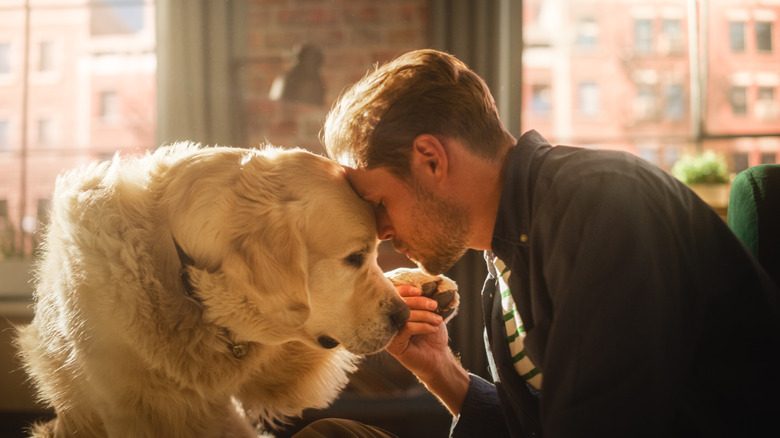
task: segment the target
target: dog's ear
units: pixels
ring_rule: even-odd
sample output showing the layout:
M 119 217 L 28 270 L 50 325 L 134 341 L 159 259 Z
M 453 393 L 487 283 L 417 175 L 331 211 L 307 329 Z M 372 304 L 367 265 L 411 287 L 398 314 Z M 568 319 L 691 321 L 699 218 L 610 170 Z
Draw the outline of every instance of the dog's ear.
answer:
M 293 220 L 288 222 L 266 223 L 252 232 L 244 234 L 233 241 L 220 268 L 228 287 L 227 293 L 240 297 L 241 315 L 248 316 L 248 320 L 240 322 L 262 340 L 270 343 L 287 341 L 295 335 L 308 318 L 310 311 L 307 281 L 307 257 L 303 239 L 299 230 L 294 227 Z
M 203 299 L 205 305 L 204 316 L 222 326 L 229 328 L 245 340 L 274 344 L 285 342 L 297 336 L 310 314 L 308 286 L 307 255 L 301 229 L 295 217 L 282 205 L 260 213 L 256 209 L 252 216 L 238 208 L 235 213 L 237 221 L 232 225 L 240 227 L 233 232 L 225 231 L 231 237 L 223 259 L 215 272 L 209 273 L 202 270 L 193 270 L 192 278 L 199 292 L 207 290 L 218 290 L 222 291 Z M 252 218 L 241 225 L 239 217 Z

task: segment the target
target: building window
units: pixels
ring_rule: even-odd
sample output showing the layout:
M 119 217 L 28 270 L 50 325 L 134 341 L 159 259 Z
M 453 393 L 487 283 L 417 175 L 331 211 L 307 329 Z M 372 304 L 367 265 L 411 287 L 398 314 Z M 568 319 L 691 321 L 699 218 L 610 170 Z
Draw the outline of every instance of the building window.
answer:
M 5 119 L 0 119 L 0 152 L 9 150 L 10 146 L 10 125 L 9 120 Z
M 775 88 L 767 86 L 759 86 L 757 89 L 757 97 L 755 110 L 756 112 L 756 117 L 763 120 L 769 120 L 776 119 L 778 115 L 778 103 L 775 98 Z
M 730 103 L 733 115 L 747 115 L 747 88 L 743 86 L 732 86 L 730 92 Z
M 651 84 L 637 84 L 637 92 L 634 103 L 634 115 L 637 120 L 651 120 L 655 118 L 656 108 L 655 87 Z
M 584 82 L 579 85 L 578 93 L 579 111 L 580 114 L 586 116 L 594 116 L 599 114 L 600 106 L 600 95 L 598 85 L 592 82 Z
M 761 153 L 760 156 L 760 163 L 763 164 L 773 164 L 777 163 L 777 154 L 773 152 L 768 152 L 766 153 Z
M 677 19 L 664 19 L 662 23 L 662 39 L 661 43 L 663 44 L 662 50 L 666 53 L 679 54 L 683 52 L 684 43 L 681 20 Z
M 99 115 L 102 120 L 107 121 L 117 119 L 119 116 L 119 109 L 117 93 L 114 91 L 102 91 L 99 96 Z
M 50 118 L 40 118 L 37 122 L 37 139 L 39 146 L 50 146 L 54 143 L 55 139 L 55 130 L 54 121 Z
M 586 49 L 593 49 L 597 46 L 599 30 L 597 22 L 593 18 L 587 17 L 579 20 L 576 27 L 576 38 L 575 43 L 579 48 Z
M 741 152 L 736 152 L 732 154 L 733 169 L 735 173 L 741 172 L 749 167 L 749 158 L 747 153 Z
M 541 84 L 532 85 L 531 109 L 534 114 L 541 115 L 547 115 L 551 109 L 551 91 L 549 85 Z
M 11 57 L 10 43 L 6 42 L 0 42 L 0 75 L 6 75 L 11 73 L 11 62 L 10 55 Z
M 54 43 L 51 41 L 42 41 L 39 43 L 38 64 L 38 71 L 43 73 L 48 72 L 54 71 Z
M 764 53 L 771 53 L 773 49 L 772 46 L 772 22 L 757 21 L 755 24 L 756 40 L 756 45 L 757 51 Z
M 665 104 L 664 115 L 667 120 L 678 121 L 683 119 L 685 114 L 685 99 L 683 86 L 680 84 L 674 83 L 676 84 L 667 84 L 665 87 Z
M 733 21 L 729 23 L 729 32 L 730 48 L 732 52 L 739 52 L 737 53 L 745 52 L 745 23 L 740 21 Z
M 636 19 L 634 23 L 634 51 L 638 54 L 648 54 L 652 52 L 653 48 L 653 38 L 652 21 L 648 19 Z

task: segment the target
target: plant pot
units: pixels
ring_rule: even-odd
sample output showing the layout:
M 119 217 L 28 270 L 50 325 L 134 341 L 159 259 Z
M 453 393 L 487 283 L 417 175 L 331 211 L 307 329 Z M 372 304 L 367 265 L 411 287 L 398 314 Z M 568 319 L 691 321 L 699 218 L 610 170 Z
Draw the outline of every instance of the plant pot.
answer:
M 730 183 L 721 183 L 719 184 L 690 184 L 688 185 L 701 199 L 714 208 L 724 208 L 728 206 L 730 190 Z

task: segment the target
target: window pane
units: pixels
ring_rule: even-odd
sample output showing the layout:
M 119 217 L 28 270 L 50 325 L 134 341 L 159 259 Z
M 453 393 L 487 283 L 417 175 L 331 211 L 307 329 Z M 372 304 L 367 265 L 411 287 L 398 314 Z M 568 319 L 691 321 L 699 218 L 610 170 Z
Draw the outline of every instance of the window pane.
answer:
M 6 42 L 0 42 L 0 75 L 7 74 L 11 73 L 10 55 L 10 43 Z
M 760 52 L 772 52 L 772 22 L 763 22 L 759 21 L 755 23 L 756 31 L 756 40 L 757 50 Z
M 0 239 L 3 249 L 0 259 L 11 257 L 29 257 L 38 243 L 38 235 L 53 188 L 55 178 L 60 172 L 121 151 L 126 154 L 142 153 L 155 145 L 156 107 L 155 86 L 156 66 L 154 20 L 154 2 L 147 0 L 116 0 L 96 2 L 75 2 L 68 0 L 50 0 L 45 2 L 29 2 L 29 20 L 25 19 L 25 2 L 11 2 L 0 9 L 0 38 L 8 38 L 0 41 L 0 74 L 4 69 L 20 76 L 0 81 L 0 152 L 0 191 L 0 210 L 4 218 L 0 226 Z M 27 78 L 21 77 L 22 63 L 26 56 L 31 66 Z M 101 31 L 96 31 L 92 23 L 101 22 Z M 24 43 L 26 34 L 30 36 L 29 44 Z M 29 54 L 21 53 L 28 46 Z
M 732 52 L 745 52 L 745 22 L 729 22 L 729 36 L 730 48 Z
M 635 40 L 634 41 L 634 51 L 638 54 L 644 54 L 652 52 L 653 46 L 653 42 L 652 21 L 645 19 L 635 20 L 634 29 Z
M 775 158 L 780 148 L 780 109 L 778 102 L 780 83 L 780 57 L 765 55 L 772 47 L 780 4 L 757 0 L 711 0 L 704 2 L 597 0 L 524 0 L 524 27 L 523 78 L 529 85 L 524 90 L 521 130 L 537 129 L 552 142 L 590 147 L 625 150 L 640 156 L 667 170 L 682 156 L 712 149 L 725 156 L 732 172 Z M 586 50 L 593 42 L 593 34 L 598 35 L 596 48 Z M 549 97 L 549 104 L 542 104 L 542 92 Z M 691 43 L 706 51 L 690 50 Z

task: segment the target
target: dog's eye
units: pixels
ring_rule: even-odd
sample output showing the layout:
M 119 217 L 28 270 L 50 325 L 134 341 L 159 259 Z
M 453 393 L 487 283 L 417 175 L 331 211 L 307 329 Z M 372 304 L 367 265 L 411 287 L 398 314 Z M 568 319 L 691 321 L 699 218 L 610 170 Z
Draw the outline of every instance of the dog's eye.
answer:
M 357 268 L 362 266 L 365 260 L 365 252 L 355 252 L 346 257 L 344 261 L 349 265 Z

